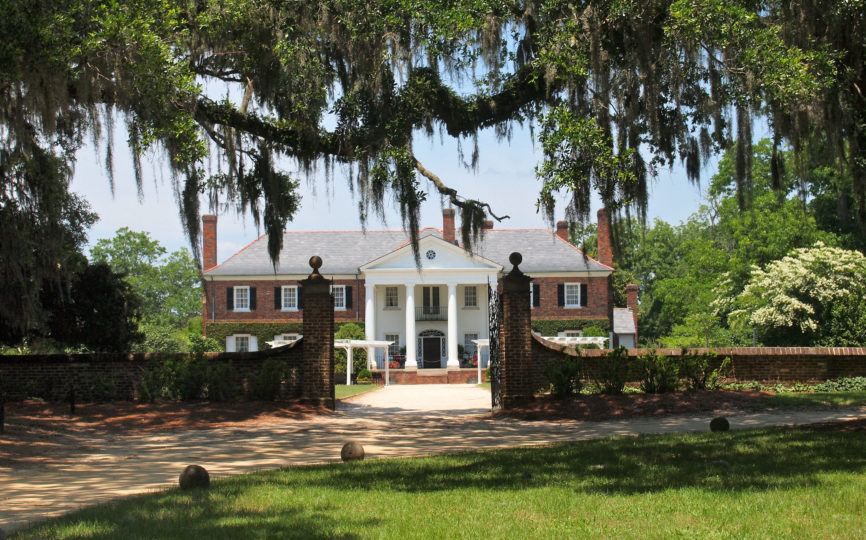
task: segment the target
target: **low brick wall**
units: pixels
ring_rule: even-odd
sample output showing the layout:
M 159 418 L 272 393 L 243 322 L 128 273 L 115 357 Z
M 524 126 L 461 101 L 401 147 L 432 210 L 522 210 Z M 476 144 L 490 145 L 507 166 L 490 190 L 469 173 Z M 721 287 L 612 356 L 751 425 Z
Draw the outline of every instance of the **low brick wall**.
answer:
M 104 399 L 108 395 L 120 400 L 139 399 L 141 381 L 151 364 L 186 355 L 172 354 L 73 354 L 69 355 L 36 355 L 0 356 L 0 391 L 5 392 L 5 399 L 11 401 L 32 397 L 36 397 L 52 401 L 67 401 L 73 388 L 76 401 L 83 402 Z M 289 367 L 289 375 L 284 383 L 285 395 L 300 396 L 301 356 L 303 339 L 280 348 L 247 353 L 208 353 L 204 356 L 213 362 L 230 361 L 234 369 L 234 384 L 237 389 L 236 395 L 243 396 L 254 376 L 258 374 L 264 361 L 269 358 L 277 358 L 286 362 Z
M 730 378 L 738 382 L 757 381 L 767 384 L 784 383 L 813 383 L 837 378 L 866 376 L 866 348 L 848 348 L 765 347 L 761 348 L 739 348 L 689 349 L 689 352 L 705 353 L 709 350 L 716 352 L 719 364 L 726 356 L 731 359 Z M 532 382 L 535 388 L 541 388 L 548 383 L 543 374 L 545 365 L 563 353 L 573 357 L 578 354 L 574 347 L 564 347 L 533 334 L 532 351 L 534 366 Z M 584 368 L 590 380 L 597 376 L 599 363 L 608 351 L 590 349 L 578 351 L 584 360 Z M 671 356 L 681 356 L 681 349 L 655 349 L 656 353 Z M 632 349 L 627 352 L 631 358 L 652 352 L 648 349 Z

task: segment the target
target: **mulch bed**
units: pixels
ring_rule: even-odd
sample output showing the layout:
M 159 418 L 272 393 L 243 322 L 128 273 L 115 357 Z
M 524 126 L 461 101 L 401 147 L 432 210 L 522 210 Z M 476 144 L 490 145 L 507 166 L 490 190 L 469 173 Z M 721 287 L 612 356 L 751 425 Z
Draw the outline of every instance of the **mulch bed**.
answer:
M 676 414 L 702 413 L 715 411 L 720 413 L 751 408 L 770 393 L 755 391 L 736 392 L 734 391 L 708 390 L 702 391 L 667 393 L 663 394 L 583 395 L 573 399 L 557 400 L 547 396 L 537 396 L 535 400 L 519 409 L 496 414 L 525 420 L 599 420 L 625 418 L 640 416 L 662 416 Z

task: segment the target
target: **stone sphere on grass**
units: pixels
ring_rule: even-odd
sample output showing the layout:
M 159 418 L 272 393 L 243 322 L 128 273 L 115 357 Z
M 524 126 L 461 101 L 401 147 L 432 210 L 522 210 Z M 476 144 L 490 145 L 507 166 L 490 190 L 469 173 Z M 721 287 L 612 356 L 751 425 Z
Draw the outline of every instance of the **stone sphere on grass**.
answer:
M 363 446 L 357 442 L 351 441 L 344 444 L 341 451 L 341 458 L 344 462 L 348 461 L 363 460 L 365 456 L 365 452 Z
M 713 432 L 718 432 L 729 431 L 730 427 L 729 421 L 724 417 L 717 417 L 712 419 L 710 423 L 710 430 Z
M 201 488 L 199 489 L 205 489 L 209 488 L 210 482 L 209 473 L 202 467 L 198 465 L 188 465 L 180 475 L 179 480 L 180 488 L 184 490 Z

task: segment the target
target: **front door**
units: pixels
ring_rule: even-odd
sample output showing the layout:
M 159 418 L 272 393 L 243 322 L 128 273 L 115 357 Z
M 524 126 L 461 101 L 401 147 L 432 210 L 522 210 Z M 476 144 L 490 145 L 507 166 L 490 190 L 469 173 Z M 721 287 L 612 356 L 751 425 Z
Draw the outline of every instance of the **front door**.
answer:
M 441 337 L 422 337 L 423 349 L 423 368 L 441 368 Z

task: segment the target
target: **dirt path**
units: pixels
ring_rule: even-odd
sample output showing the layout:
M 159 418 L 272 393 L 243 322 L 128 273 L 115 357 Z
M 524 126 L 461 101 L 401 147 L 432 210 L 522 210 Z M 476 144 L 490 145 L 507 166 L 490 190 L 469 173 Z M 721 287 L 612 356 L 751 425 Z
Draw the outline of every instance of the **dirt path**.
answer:
M 186 464 L 197 463 L 206 467 L 214 477 L 288 465 L 338 461 L 342 443 L 355 439 L 363 444 L 369 457 L 413 456 L 498 447 L 541 444 L 616 435 L 705 430 L 713 413 L 600 421 L 540 422 L 489 416 L 489 392 L 473 386 L 393 386 L 343 400 L 336 414 L 283 418 L 231 424 L 211 429 L 189 429 L 166 432 L 96 432 L 76 440 L 71 436 L 67 453 L 31 462 L 14 461 L 0 464 L 0 528 L 7 532 L 28 523 L 121 496 L 156 490 L 175 485 L 179 473 Z M 829 409 L 816 411 L 780 411 L 730 415 L 732 429 L 825 422 L 866 416 L 866 409 Z M 14 443 L 7 438 L 2 443 Z

